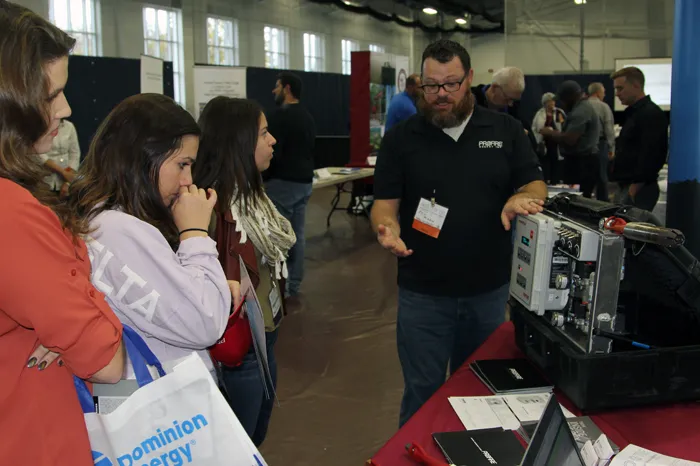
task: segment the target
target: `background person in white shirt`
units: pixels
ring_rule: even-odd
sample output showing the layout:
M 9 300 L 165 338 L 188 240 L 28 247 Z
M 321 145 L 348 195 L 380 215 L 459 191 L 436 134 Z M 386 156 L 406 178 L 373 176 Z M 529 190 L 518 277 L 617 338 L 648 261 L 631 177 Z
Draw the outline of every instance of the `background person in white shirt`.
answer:
M 531 126 L 532 132 L 538 147 L 537 153 L 541 160 L 545 181 L 549 184 L 555 185 L 561 182 L 559 163 L 563 159 L 560 154 L 558 144 L 550 140 L 545 140 L 540 131 L 542 128 L 549 127 L 561 132 L 567 114 L 561 109 L 556 106 L 556 97 L 554 93 L 549 92 L 544 94 L 541 99 L 542 104 L 542 108 L 536 113 Z
M 53 191 L 59 192 L 63 195 L 67 194 L 70 184 L 74 179 L 80 163 L 80 150 L 77 133 L 74 126 L 71 122 L 63 119 L 56 131 L 51 150 L 46 153 L 37 155 L 46 168 L 50 170 L 52 174 L 45 178 L 45 182 L 50 186 Z

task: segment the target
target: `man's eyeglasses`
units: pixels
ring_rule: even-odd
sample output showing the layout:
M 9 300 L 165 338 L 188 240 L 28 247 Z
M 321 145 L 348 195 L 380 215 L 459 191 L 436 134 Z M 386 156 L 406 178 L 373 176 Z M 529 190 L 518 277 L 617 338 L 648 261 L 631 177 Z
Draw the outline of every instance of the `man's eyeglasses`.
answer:
M 507 94 L 503 88 L 499 86 L 498 88 L 503 96 L 506 100 L 508 105 L 510 106 L 519 101 L 521 97 L 512 97 Z
M 441 87 L 448 93 L 453 93 L 459 90 L 462 84 L 466 78 L 466 74 L 462 79 L 456 82 L 449 82 L 441 84 L 425 84 L 420 87 L 424 93 L 429 94 L 435 94 L 439 93 Z

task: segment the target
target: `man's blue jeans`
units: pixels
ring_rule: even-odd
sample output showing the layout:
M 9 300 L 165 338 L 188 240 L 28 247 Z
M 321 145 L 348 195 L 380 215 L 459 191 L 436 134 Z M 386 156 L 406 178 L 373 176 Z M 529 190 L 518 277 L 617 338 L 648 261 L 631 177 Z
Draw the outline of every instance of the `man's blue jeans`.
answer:
M 398 316 L 397 321 L 397 341 L 399 357 L 403 372 L 405 386 L 400 415 L 401 427 L 437 390 L 444 383 L 449 361 L 450 373 L 454 373 L 468 358 L 505 320 L 505 307 L 510 287 L 506 284 L 494 290 L 475 296 L 460 298 L 443 297 L 421 294 L 399 288 Z
M 240 365 L 234 368 L 222 367 L 222 379 L 230 405 L 248 435 L 256 446 L 261 446 L 266 436 L 275 400 L 270 391 L 270 399 L 266 398 L 264 391 L 264 385 L 254 348 L 251 344 L 251 348 Z M 277 367 L 274 349 L 279 329 L 272 332 L 266 332 L 266 342 L 269 368 L 275 389 L 277 382 Z
M 289 273 L 286 289 L 287 294 L 293 296 L 298 294 L 304 274 L 304 264 L 305 242 L 304 233 L 306 210 L 312 191 L 312 183 L 301 183 L 286 181 L 278 179 L 271 179 L 265 183 L 266 193 L 281 214 L 290 221 L 297 239 L 296 243 L 289 253 L 288 269 Z

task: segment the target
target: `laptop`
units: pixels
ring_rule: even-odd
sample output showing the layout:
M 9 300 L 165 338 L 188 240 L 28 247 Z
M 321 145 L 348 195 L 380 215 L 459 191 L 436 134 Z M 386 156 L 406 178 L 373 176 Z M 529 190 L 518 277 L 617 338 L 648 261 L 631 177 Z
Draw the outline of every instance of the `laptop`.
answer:
M 555 395 L 552 395 L 533 435 L 522 460 L 519 466 L 585 466 L 577 443 Z
M 464 466 L 585 466 L 576 441 L 555 395 L 551 395 L 526 450 L 522 446 L 515 433 L 501 428 L 451 432 L 434 433 L 433 438 L 451 465 Z

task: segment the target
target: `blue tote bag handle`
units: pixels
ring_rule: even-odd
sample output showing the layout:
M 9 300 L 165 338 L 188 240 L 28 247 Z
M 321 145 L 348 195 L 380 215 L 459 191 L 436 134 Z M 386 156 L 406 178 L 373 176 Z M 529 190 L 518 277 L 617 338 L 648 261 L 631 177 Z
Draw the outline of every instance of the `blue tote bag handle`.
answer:
M 144 341 L 142 337 L 129 326 L 123 325 L 123 338 L 128 358 L 131 362 L 138 385 L 141 387 L 153 381 L 153 379 L 146 365 L 154 366 L 157 370 L 160 378 L 166 375 L 160 362 Z
M 127 355 L 132 365 L 138 386 L 143 387 L 154 380 L 148 369 L 148 365 L 154 366 L 161 377 L 166 375 L 160 362 L 147 345 L 140 335 L 131 328 L 123 324 L 123 339 Z M 80 403 L 84 413 L 95 413 L 95 408 L 93 398 L 86 385 L 84 380 L 74 376 L 74 382 Z

